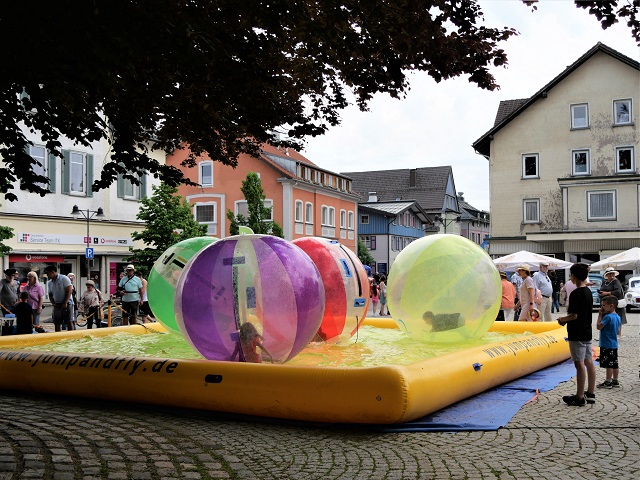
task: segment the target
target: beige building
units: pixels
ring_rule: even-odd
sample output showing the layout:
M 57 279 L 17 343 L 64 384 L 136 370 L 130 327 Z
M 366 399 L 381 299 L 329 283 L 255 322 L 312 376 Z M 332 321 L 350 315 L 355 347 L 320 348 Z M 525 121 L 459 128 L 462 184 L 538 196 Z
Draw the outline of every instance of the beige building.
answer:
M 46 277 L 42 271 L 48 265 L 55 265 L 62 274 L 75 273 L 78 291 L 82 292 L 88 275 L 104 293 L 114 293 L 119 274 L 126 265 L 130 247 L 142 248 L 143 244 L 132 240 L 132 232 L 145 230 L 145 223 L 136 219 L 142 197 L 152 194 L 151 187 L 160 181 L 148 175 L 143 176 L 139 185 L 120 176 L 109 189 L 91 192 L 91 183 L 100 176 L 104 163 L 110 160 L 108 144 L 104 140 L 92 143 L 88 147 L 76 145 L 66 138 L 60 138 L 64 160 L 51 155 L 40 135 L 24 130 L 31 143 L 29 154 L 40 162 L 38 173 L 49 178 L 49 193 L 43 197 L 20 189 L 17 181 L 13 191 L 18 197 L 17 201 L 0 200 L 0 224 L 13 228 L 13 237 L 2 242 L 13 251 L 0 259 L 1 269 L 12 268 L 18 269 L 20 282 L 24 282 L 29 271 L 36 271 L 46 290 Z M 166 159 L 164 152 L 153 151 L 149 155 L 164 164 Z M 86 258 L 88 248 L 93 258 Z M 77 213 L 73 216 L 74 206 L 77 206 Z
M 638 167 L 638 103 L 640 99 L 640 63 L 602 44 L 598 43 L 530 98 L 501 102 L 493 127 L 473 144 L 475 151 L 490 161 L 491 234 L 489 252 L 493 256 L 500 256 L 522 250 L 551 255 L 570 261 L 595 261 L 640 244 L 640 177 Z

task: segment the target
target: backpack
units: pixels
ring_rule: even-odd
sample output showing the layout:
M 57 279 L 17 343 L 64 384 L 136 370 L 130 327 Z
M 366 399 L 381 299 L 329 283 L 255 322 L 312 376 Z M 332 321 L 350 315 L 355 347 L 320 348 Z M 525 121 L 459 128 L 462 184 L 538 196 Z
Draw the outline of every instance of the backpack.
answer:
M 539 304 L 542 302 L 542 298 L 543 298 L 540 290 L 534 287 L 534 297 L 532 301 L 537 304 Z

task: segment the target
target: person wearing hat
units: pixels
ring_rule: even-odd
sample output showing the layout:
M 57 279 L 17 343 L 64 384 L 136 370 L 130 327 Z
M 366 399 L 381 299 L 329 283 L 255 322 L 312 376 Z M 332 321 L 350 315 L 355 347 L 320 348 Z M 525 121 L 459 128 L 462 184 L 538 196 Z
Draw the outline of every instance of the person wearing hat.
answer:
M 87 319 L 87 329 L 92 329 L 95 321 L 96 328 L 101 328 L 102 318 L 101 320 L 102 315 L 100 313 L 102 309 L 102 295 L 100 291 L 95 288 L 95 283 L 91 280 L 87 280 L 85 284 L 87 288 L 85 292 L 83 293 L 79 302 L 79 310 Z
M 530 267 L 526 264 L 521 264 L 516 267 L 516 272 L 523 280 L 519 293 L 519 305 L 521 309 L 519 321 L 530 321 L 529 312 L 530 310 L 536 307 L 534 301 L 535 289 L 533 281 L 530 275 Z
M 607 267 L 604 272 L 604 279 L 602 284 L 598 293 L 601 299 L 609 295 L 615 296 L 619 301 L 624 298 L 623 288 L 621 283 L 617 277 L 620 273 L 612 267 Z M 626 314 L 626 308 L 618 306 L 616 309 L 616 313 L 620 316 L 621 322 L 621 326 L 627 323 Z
M 540 292 L 542 296 L 542 300 L 539 306 L 540 314 L 540 320 L 545 321 L 552 321 L 551 308 L 552 303 L 553 287 L 551 280 L 548 274 L 549 263 L 545 261 L 539 262 L 539 271 L 533 274 L 533 281 L 534 285 Z
M 143 286 L 139 277 L 135 276 L 135 269 L 134 265 L 130 264 L 126 266 L 126 276 L 121 279 L 118 285 L 118 288 L 122 294 L 123 325 L 135 324 L 139 306 L 142 304 L 142 292 Z
M 17 272 L 15 268 L 9 268 L 4 271 L 4 278 L 0 282 L 0 309 L 2 312 L 3 316 L 14 313 L 16 305 L 19 301 L 19 283 L 14 277 Z
M 514 286 L 507 278 L 506 272 L 500 272 L 501 283 L 502 287 L 502 297 L 500 310 L 496 319 L 496 321 L 512 321 L 514 318 L 516 290 Z

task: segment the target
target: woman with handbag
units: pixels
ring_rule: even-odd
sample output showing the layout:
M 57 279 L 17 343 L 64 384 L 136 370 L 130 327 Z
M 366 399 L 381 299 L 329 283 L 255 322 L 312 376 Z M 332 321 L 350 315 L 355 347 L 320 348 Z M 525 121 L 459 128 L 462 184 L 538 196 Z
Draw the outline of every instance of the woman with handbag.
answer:
M 92 280 L 88 280 L 86 283 L 87 290 L 83 294 L 80 300 L 80 310 L 85 317 L 87 317 L 87 329 L 92 329 L 94 321 L 97 328 L 101 328 L 102 318 L 102 297 L 101 292 L 95 288 L 95 284 Z
M 604 280 L 598 292 L 601 299 L 606 296 L 611 295 L 615 296 L 619 301 L 618 306 L 616 309 L 616 313 L 620 316 L 621 322 L 621 326 L 623 325 L 627 323 L 626 314 L 626 303 L 623 303 L 624 295 L 622 284 L 616 276 L 620 273 L 612 267 L 607 267 L 604 273 Z M 618 335 L 621 335 L 621 327 L 620 328 Z
M 23 291 L 27 292 L 29 295 L 27 302 L 32 307 L 34 320 L 33 321 L 33 325 L 39 325 L 41 315 L 44 305 L 44 290 L 38 279 L 37 273 L 31 270 L 27 275 L 27 284 L 23 287 Z

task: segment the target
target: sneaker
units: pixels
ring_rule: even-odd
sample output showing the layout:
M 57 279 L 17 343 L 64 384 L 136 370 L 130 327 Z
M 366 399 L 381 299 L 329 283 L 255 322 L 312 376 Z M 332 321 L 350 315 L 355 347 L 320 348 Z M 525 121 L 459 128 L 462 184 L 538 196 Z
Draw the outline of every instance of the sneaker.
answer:
M 596 402 L 596 397 L 595 393 L 593 393 L 585 392 L 585 399 L 588 404 L 595 404 Z
M 563 396 L 563 400 L 567 405 L 572 406 L 585 406 L 587 402 L 586 402 L 585 398 L 579 399 L 574 395 L 569 395 L 571 396 Z
M 608 381 L 604 381 L 603 383 L 596 385 L 597 388 L 604 389 L 611 389 L 612 387 L 612 383 Z
M 620 386 L 619 380 L 615 379 L 611 381 L 611 387 L 615 388 L 619 388 Z

